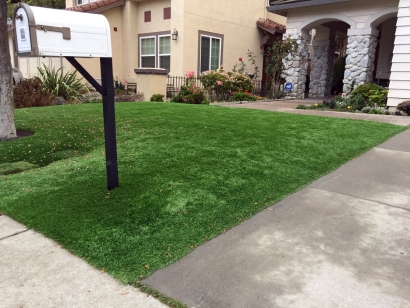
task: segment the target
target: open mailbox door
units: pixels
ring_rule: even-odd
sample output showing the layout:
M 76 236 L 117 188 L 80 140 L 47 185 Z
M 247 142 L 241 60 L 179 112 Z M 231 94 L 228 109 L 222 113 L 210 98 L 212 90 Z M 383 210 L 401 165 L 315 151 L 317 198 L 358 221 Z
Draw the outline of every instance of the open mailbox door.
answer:
M 108 190 L 119 186 L 118 175 L 115 119 L 113 74 L 112 63 L 112 53 L 110 29 L 107 19 L 102 15 L 36 7 L 32 7 L 20 2 L 16 7 L 14 13 L 15 44 L 17 56 L 32 57 L 65 57 L 103 97 L 103 107 L 106 163 Z M 101 85 L 74 59 L 77 58 L 100 58 L 101 74 Z

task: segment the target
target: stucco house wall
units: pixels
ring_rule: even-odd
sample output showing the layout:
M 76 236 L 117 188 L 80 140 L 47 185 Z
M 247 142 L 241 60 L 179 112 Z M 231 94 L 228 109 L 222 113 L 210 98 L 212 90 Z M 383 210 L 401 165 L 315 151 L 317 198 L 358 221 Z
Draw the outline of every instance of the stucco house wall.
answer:
M 266 2 L 262 0 L 242 0 L 238 6 L 238 2 L 227 1 L 222 3 L 216 0 L 208 0 L 205 6 L 203 1 L 195 0 L 185 0 L 183 35 L 184 35 L 183 64 L 181 68 L 175 72 L 180 74 L 188 70 L 192 70 L 199 71 L 199 31 L 203 31 L 223 35 L 223 47 L 222 64 L 225 70 L 231 70 L 241 56 L 247 64 L 247 59 L 246 55 L 248 50 L 254 53 L 257 58 L 257 65 L 260 69 L 262 65 L 262 58 L 260 50 L 260 41 L 262 37 L 262 33 L 256 26 L 256 19 L 266 16 Z M 247 69 L 251 70 L 248 64 Z
M 266 0 L 242 0 L 239 6 L 238 3 L 210 0 L 205 3 L 198 0 L 146 0 L 138 1 L 128 0 L 122 5 L 98 12 L 106 17 L 110 24 L 113 49 L 113 57 L 114 77 L 120 81 L 136 82 L 135 69 L 140 67 L 139 48 L 139 37 L 144 36 L 155 35 L 166 32 L 170 34 L 176 29 L 178 33 L 178 40 L 171 40 L 171 62 L 170 73 L 175 76 L 181 76 L 191 69 L 199 73 L 199 39 L 200 33 L 205 32 L 210 35 L 215 34 L 223 37 L 221 64 L 227 70 L 231 70 L 241 56 L 246 63 L 249 71 L 254 72 L 248 63 L 246 55 L 248 50 L 253 52 L 257 58 L 257 65 L 262 71 L 262 55 L 260 49 L 263 33 L 256 25 L 257 18 L 265 18 L 276 19 L 282 23 L 287 19 L 266 11 Z M 98 59 L 80 59 L 79 61 L 94 77 L 99 78 L 99 64 Z M 171 19 L 163 19 L 163 10 L 167 7 L 171 7 Z M 144 22 L 144 15 L 145 11 L 151 11 L 151 22 Z M 67 8 L 72 7 L 76 5 L 76 0 L 66 0 Z M 113 28 L 117 28 L 116 33 Z
M 232 70 L 235 64 L 239 63 L 238 59 L 242 57 L 247 66 L 248 73 L 252 73 L 254 68 L 249 64 L 247 56 L 248 51 L 253 52 L 256 57 L 256 64 L 262 73 L 263 59 L 261 52 L 262 39 L 267 32 L 257 27 L 256 20 L 268 18 L 282 24 L 286 24 L 286 18 L 266 11 L 266 0 L 243 0 L 240 4 L 229 1 L 225 2 L 209 0 L 205 3 L 198 0 L 115 0 L 99 1 L 77 6 L 77 0 L 66 0 L 67 9 L 104 15 L 109 20 L 112 44 L 114 79 L 123 82 L 136 82 L 137 78 L 134 69 L 141 68 L 140 53 L 140 37 L 155 35 L 158 43 L 158 35 L 170 35 L 174 30 L 178 31 L 178 40 L 171 40 L 171 58 L 170 73 L 174 76 L 182 76 L 188 71 L 194 70 L 199 76 L 200 68 L 200 34 L 222 37 L 222 43 L 220 63 L 226 70 Z M 63 67 L 64 71 L 75 69 L 63 58 L 20 58 L 17 63 L 26 78 L 37 74 L 37 66 L 44 62 L 47 66 Z M 77 58 L 78 62 L 95 78 L 101 78 L 99 59 Z M 164 19 L 164 8 L 171 8 L 171 19 Z M 151 11 L 151 22 L 144 22 L 144 16 L 147 11 Z

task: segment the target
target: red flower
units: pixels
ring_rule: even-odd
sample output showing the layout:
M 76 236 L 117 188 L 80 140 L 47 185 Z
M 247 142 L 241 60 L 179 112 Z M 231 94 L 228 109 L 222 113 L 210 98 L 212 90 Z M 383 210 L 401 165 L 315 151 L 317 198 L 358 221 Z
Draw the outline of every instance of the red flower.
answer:
M 241 58 L 240 56 L 239 61 L 242 62 L 242 57 Z
M 327 103 L 326 102 L 326 100 L 323 100 L 323 104 Z

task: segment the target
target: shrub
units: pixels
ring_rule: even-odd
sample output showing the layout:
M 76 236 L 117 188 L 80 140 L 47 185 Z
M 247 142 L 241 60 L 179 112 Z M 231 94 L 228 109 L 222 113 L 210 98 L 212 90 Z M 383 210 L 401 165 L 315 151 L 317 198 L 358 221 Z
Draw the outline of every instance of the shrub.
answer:
M 369 101 L 369 98 L 372 94 L 371 90 L 377 90 L 382 91 L 380 90 L 385 90 L 384 88 L 378 85 L 369 83 L 368 84 L 364 84 L 360 85 L 352 92 L 351 96 L 352 98 L 355 96 L 360 94 L 366 101 Z
M 366 100 L 361 94 L 357 94 L 357 95 L 352 96 L 349 98 L 349 102 L 352 108 L 352 109 L 357 110 L 362 110 L 365 106 L 366 108 Z
M 388 90 L 383 88 L 381 89 L 370 90 L 370 95 L 368 101 L 368 102 L 374 106 L 383 106 L 385 105 L 387 100 Z
M 265 73 L 267 74 L 269 82 L 269 98 L 280 98 L 284 96 L 284 91 L 282 90 L 283 80 L 282 72 L 285 72 L 285 66 L 286 62 L 295 60 L 298 53 L 299 47 L 298 40 L 292 39 L 288 37 L 282 40 L 277 40 L 269 47 L 265 49 L 264 56 L 264 61 Z
M 406 114 L 410 116 L 410 99 L 409 101 L 405 101 L 401 103 L 397 106 L 397 110 L 405 112 Z
M 369 112 L 371 114 L 385 114 L 385 112 L 384 108 L 380 107 L 374 107 L 376 108 L 371 108 Z
M 196 87 L 188 86 L 181 86 L 181 89 L 177 95 L 173 97 L 172 101 L 174 102 L 192 104 L 200 104 L 204 101 L 206 100 L 205 96 L 202 90 Z
M 207 71 L 203 73 L 200 78 L 202 84 L 207 92 L 209 98 L 216 100 L 228 100 L 231 98 L 229 96 L 231 92 L 246 92 L 244 91 L 252 92 L 254 88 L 252 81 L 249 77 L 239 73 L 235 72 L 226 72 L 221 68 L 215 71 Z
M 334 109 L 336 105 L 336 100 L 332 98 L 328 99 L 330 98 L 325 98 L 327 99 L 323 100 L 323 105 L 324 105 L 329 108 L 332 109 Z
M 295 107 L 297 109 L 308 109 L 308 107 L 307 106 L 303 104 L 300 104 Z
M 76 76 L 77 71 L 72 72 L 68 72 L 63 75 L 62 67 L 55 71 L 55 68 L 50 69 L 45 65 L 43 64 L 44 69 L 38 67 L 39 74 L 41 79 L 43 83 L 43 89 L 48 92 L 53 96 L 60 96 L 67 100 L 71 100 L 78 101 L 78 96 L 80 95 L 82 90 L 86 89 L 85 85 L 81 82 L 82 78 L 78 80 Z
M 252 95 L 252 94 L 247 91 L 243 92 L 236 92 L 232 93 L 231 100 L 232 101 L 256 101 L 256 97 Z
M 192 104 L 202 104 L 206 99 L 202 89 L 201 89 L 195 85 L 194 75 L 195 75 L 194 71 L 189 71 L 186 75 L 187 79 L 186 81 L 186 85 L 182 86 L 181 86 L 180 90 L 177 95 L 173 97 L 171 101 L 174 102 Z
M 150 99 L 150 101 L 157 102 L 163 102 L 164 95 L 160 94 L 153 94 Z
M 333 109 L 338 110 L 346 110 L 351 108 L 349 102 L 349 99 L 339 96 L 335 99 L 336 101 L 335 108 Z M 349 106 L 350 108 L 348 108 Z
M 50 106 L 52 103 L 52 96 L 47 92 L 43 90 L 43 86 L 42 81 L 37 77 L 22 80 L 13 88 L 14 103 L 14 107 L 17 108 L 35 107 L 44 106 Z
M 308 107 L 308 109 L 326 109 L 326 105 L 322 103 L 323 104 L 319 103 L 316 103 Z

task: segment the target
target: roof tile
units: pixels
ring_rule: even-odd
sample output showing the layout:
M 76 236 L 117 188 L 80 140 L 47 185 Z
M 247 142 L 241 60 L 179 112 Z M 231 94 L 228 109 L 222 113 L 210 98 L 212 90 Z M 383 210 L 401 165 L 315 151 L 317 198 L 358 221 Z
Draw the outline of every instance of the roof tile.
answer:
M 275 30 L 277 30 L 285 32 L 286 30 L 286 26 L 279 23 L 271 20 L 269 19 L 263 19 L 261 18 L 257 20 L 257 25 L 260 27 L 269 29 L 277 31 Z
M 97 1 L 80 5 L 68 8 L 66 10 L 81 12 L 87 12 L 100 8 L 117 3 L 119 4 L 124 2 L 124 0 L 99 0 Z

